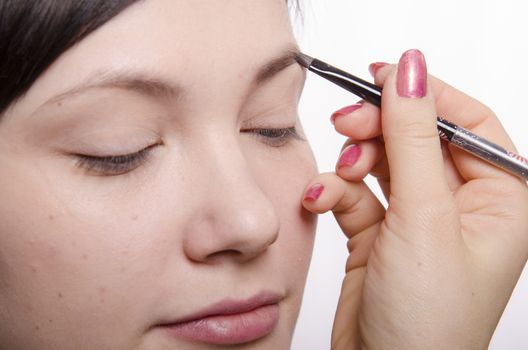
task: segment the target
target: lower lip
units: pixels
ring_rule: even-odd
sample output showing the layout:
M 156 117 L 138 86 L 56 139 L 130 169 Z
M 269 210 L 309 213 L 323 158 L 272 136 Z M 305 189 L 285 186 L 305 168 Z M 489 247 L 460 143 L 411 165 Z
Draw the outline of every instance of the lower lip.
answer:
M 164 326 L 171 335 L 180 338 L 193 341 L 219 345 L 232 345 L 250 342 L 261 338 L 269 334 L 275 327 L 279 319 L 279 308 L 278 304 L 272 304 L 270 305 L 265 305 L 250 311 L 236 314 L 211 316 L 185 323 Z

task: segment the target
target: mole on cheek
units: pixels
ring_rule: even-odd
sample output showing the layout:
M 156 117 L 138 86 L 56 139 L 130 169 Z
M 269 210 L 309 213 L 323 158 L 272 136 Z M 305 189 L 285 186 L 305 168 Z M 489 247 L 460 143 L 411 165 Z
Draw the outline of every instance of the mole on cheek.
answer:
M 106 288 L 104 287 L 100 287 L 99 289 L 100 303 L 104 303 L 105 299 L 104 301 L 104 297 L 106 290 Z

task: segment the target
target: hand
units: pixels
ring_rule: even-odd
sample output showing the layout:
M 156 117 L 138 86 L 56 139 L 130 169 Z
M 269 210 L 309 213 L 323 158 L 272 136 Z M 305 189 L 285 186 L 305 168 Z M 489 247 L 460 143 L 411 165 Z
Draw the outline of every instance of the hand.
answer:
M 432 76 L 427 76 L 423 55 L 418 50 L 410 50 L 403 55 L 398 65 L 371 65 L 377 85 L 383 86 L 382 109 L 367 103 L 338 113 L 335 120 L 335 130 L 349 137 L 335 173 L 319 175 L 308 187 L 303 204 L 310 211 L 320 213 L 332 210 L 348 241 L 349 256 L 332 335 L 332 349 L 486 349 L 496 326 L 528 257 L 528 189 L 524 181 L 451 146 L 441 143 L 437 134 L 436 115 L 441 116 L 515 152 L 514 146 L 492 111 L 482 104 Z M 362 180 L 368 172 L 376 176 L 389 203 L 386 211 Z

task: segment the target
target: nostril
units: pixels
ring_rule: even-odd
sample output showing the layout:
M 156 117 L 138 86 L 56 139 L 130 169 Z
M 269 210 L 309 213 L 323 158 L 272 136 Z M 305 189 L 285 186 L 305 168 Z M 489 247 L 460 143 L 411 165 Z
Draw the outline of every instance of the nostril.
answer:
M 221 256 L 233 257 L 237 257 L 243 255 L 243 253 L 242 252 L 235 249 L 229 249 L 225 250 L 212 253 L 207 256 L 207 259 L 212 260 L 214 260 Z
M 267 249 L 248 251 L 241 251 L 234 249 L 226 249 L 228 250 L 219 251 L 208 255 L 203 262 L 213 264 L 218 263 L 224 261 L 234 261 L 243 262 L 251 260 L 255 258 L 264 253 Z
M 211 214 L 204 219 L 203 217 L 190 221 L 184 237 L 183 246 L 185 254 L 191 261 L 205 263 L 213 263 L 230 261 L 243 262 L 257 258 L 278 240 L 280 223 L 278 215 L 272 210 L 263 205 L 257 206 L 248 204 L 244 207 L 231 205 L 224 203 L 217 205 L 212 206 Z

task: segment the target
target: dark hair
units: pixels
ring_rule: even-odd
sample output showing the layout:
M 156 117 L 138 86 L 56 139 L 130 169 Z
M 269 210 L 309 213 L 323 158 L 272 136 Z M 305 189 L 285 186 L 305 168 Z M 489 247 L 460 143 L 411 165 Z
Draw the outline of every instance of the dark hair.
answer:
M 66 50 L 138 0 L 0 0 L 0 117 L 7 107 L 23 95 L 40 75 Z
M 0 0 L 0 118 L 7 108 L 25 93 L 42 73 L 65 51 L 138 0 Z M 298 0 L 288 1 L 288 3 L 298 9 Z

